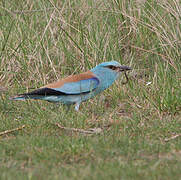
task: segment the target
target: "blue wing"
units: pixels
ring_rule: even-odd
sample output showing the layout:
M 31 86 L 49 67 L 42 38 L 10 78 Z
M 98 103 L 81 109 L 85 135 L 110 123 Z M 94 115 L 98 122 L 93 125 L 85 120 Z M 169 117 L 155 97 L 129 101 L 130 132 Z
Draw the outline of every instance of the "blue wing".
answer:
M 52 89 L 56 91 L 57 91 L 67 94 L 76 94 L 87 93 L 92 91 L 97 88 L 97 87 L 99 84 L 99 79 L 95 77 L 94 77 L 87 79 L 78 81 L 76 82 L 72 82 L 64 83 L 63 86 L 62 86 L 58 88 L 50 88 Z
M 98 86 L 100 82 L 99 79 L 94 76 L 91 77 L 86 79 L 82 79 L 77 81 L 76 80 L 68 82 L 63 82 L 63 85 L 61 80 L 60 82 L 59 80 L 58 84 L 54 85 L 54 87 L 51 87 L 50 85 L 40 88 L 28 93 L 21 94 L 11 98 L 12 100 L 16 100 L 33 99 L 41 99 L 46 96 L 47 99 L 47 96 L 59 96 L 64 95 L 62 96 L 71 95 L 77 95 L 85 93 L 88 93 L 95 90 Z M 70 77 L 71 79 L 73 78 L 71 77 Z M 60 87 L 59 85 L 60 83 Z

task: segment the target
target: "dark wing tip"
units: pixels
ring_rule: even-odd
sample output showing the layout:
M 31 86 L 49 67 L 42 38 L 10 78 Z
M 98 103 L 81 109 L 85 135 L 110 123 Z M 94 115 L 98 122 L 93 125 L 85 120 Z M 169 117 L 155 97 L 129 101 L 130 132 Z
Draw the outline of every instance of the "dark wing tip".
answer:
M 11 100 L 21 100 L 30 99 L 35 97 L 50 96 L 65 95 L 65 93 L 58 91 L 55 90 L 50 88 L 39 88 L 41 89 L 37 89 L 31 92 L 26 93 L 17 95 L 9 98 Z
M 59 91 L 49 88 L 39 88 L 41 89 L 37 89 L 31 92 L 23 94 L 20 95 L 22 95 L 31 97 L 32 96 L 54 96 L 61 95 L 65 95 L 65 93 Z

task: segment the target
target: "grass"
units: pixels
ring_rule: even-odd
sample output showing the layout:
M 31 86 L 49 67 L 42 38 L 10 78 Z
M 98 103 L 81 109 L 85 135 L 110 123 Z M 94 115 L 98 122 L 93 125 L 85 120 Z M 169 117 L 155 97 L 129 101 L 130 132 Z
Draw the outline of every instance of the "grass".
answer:
M 181 165 L 181 141 L 180 137 L 181 123 L 180 113 L 181 109 L 181 93 L 180 89 L 181 67 L 181 4 L 178 0 L 169 1 L 138 0 L 130 1 L 123 0 L 85 1 L 81 0 L 73 1 L 45 1 L 41 0 L 33 1 L 1 0 L 0 5 L 0 91 L 6 87 L 7 91 L 1 92 L 0 109 L 0 132 L 24 126 L 25 128 L 0 136 L 0 179 L 141 179 L 180 179 Z M 129 74 L 130 82 L 123 86 L 124 76 L 119 79 L 113 86 L 97 97 L 81 104 L 80 112 L 76 113 L 73 106 L 67 114 L 65 106 L 38 101 L 13 102 L 9 100 L 10 96 L 30 90 L 69 75 L 86 71 L 102 61 L 116 60 L 123 64 L 131 66 L 134 70 Z M 78 128 L 86 130 L 99 127 L 103 129 L 102 134 L 89 135 L 63 130 L 57 127 L 56 122 L 68 128 Z

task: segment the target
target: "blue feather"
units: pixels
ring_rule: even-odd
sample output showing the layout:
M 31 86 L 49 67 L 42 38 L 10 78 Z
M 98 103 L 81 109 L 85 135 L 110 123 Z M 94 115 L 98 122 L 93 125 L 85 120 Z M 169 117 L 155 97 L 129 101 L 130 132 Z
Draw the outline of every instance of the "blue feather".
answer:
M 62 92 L 62 93 L 71 94 L 76 94 L 87 93 L 92 91 L 97 88 L 97 87 L 99 84 L 99 79 L 95 77 L 92 78 L 83 80 L 81 80 L 77 82 L 66 83 L 62 86 L 59 88 L 51 88 L 51 89 Z

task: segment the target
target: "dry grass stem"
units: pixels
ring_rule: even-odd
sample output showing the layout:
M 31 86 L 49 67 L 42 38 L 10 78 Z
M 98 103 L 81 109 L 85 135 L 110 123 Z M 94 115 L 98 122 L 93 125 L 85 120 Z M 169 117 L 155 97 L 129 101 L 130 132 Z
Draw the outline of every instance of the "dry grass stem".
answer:
M 70 128 L 62 126 L 58 123 L 55 124 L 55 125 L 64 130 L 75 132 L 86 134 L 98 134 L 102 133 L 103 129 L 99 128 L 92 128 L 88 130 L 81 129 L 75 128 Z
M 2 136 L 13 132 L 21 130 L 26 127 L 24 124 L 23 126 L 9 130 L 8 130 L 1 132 L 0 131 L 0 136 Z
M 181 134 L 176 134 L 178 135 L 175 135 L 169 138 L 166 138 L 165 141 L 167 142 L 171 140 L 176 139 L 176 138 L 181 136 Z

